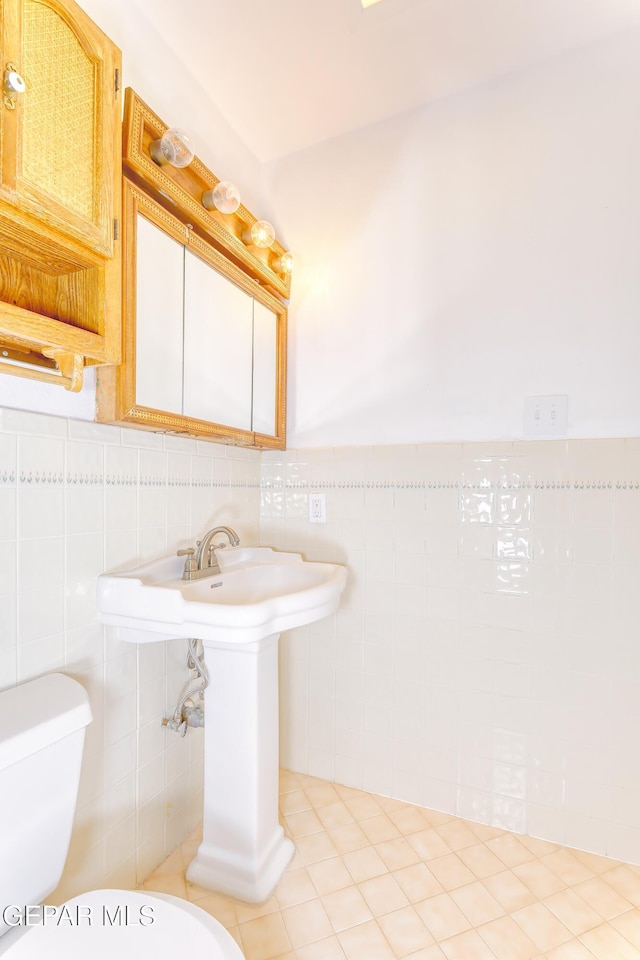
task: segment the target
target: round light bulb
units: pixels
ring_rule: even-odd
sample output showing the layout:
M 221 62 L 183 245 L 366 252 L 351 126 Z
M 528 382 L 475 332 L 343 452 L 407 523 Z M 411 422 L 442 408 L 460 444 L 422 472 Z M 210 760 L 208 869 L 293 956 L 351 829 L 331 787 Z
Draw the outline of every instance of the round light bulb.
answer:
M 204 192 L 202 196 L 202 202 L 206 209 L 210 210 L 214 208 L 224 214 L 233 214 L 238 208 L 241 202 L 240 193 L 236 185 L 229 181 L 220 181 L 214 189 Z
M 252 224 L 250 232 L 251 242 L 254 246 L 261 248 L 267 248 L 271 246 L 275 239 L 275 229 L 268 221 L 260 220 Z
M 292 273 L 295 265 L 295 260 L 293 254 L 290 252 L 285 252 L 273 262 L 273 266 L 276 271 L 286 274 Z
M 162 166 L 168 164 L 177 168 L 187 167 L 195 155 L 189 138 L 185 132 L 176 128 L 170 128 L 164 134 L 160 140 L 153 141 L 150 145 L 150 153 L 152 158 L 157 164 Z

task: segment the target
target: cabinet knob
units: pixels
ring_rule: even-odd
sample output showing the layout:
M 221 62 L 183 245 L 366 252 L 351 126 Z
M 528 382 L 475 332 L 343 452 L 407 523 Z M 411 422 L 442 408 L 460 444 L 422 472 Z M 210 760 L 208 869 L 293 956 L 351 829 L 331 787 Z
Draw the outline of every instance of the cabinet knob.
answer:
M 4 92 L 4 105 L 9 109 L 15 109 L 17 101 L 17 97 L 25 93 L 26 86 L 25 81 L 17 70 L 15 64 L 8 62 L 5 69 L 3 86 Z

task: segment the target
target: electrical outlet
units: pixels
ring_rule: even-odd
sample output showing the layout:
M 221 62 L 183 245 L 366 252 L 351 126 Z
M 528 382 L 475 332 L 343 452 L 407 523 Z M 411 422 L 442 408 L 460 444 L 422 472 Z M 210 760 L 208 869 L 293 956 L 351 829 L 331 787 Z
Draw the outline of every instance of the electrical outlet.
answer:
M 527 397 L 524 404 L 524 437 L 542 437 L 549 438 L 566 436 L 568 423 L 568 396 L 564 395 Z
M 326 494 L 309 494 L 309 523 L 326 523 Z

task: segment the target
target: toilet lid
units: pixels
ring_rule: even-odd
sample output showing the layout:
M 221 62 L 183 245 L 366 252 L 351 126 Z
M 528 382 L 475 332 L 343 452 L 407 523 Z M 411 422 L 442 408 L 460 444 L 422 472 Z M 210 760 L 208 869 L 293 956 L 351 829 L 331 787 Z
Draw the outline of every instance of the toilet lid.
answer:
M 190 902 L 171 896 L 143 891 L 97 890 L 75 897 L 53 911 L 43 924 L 30 928 L 14 944 L 5 955 L 9 960 L 85 960 L 88 956 L 93 960 L 137 960 L 150 955 L 156 960 L 173 960 L 180 956 L 197 958 L 205 957 L 209 960 L 244 960 L 243 955 L 230 934 L 210 915 Z

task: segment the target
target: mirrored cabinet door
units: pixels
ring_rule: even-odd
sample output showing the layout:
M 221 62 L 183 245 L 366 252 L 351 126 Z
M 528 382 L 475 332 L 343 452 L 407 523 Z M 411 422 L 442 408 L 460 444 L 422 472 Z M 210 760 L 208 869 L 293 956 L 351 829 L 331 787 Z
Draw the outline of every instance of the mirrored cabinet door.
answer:
M 184 286 L 184 415 L 218 423 L 248 431 L 252 431 L 252 315 L 253 301 L 251 297 L 204 261 L 187 250 L 185 257 Z
M 137 221 L 136 355 L 136 402 L 142 406 L 181 413 L 183 408 L 183 280 L 185 247 L 144 217 L 139 215 Z
M 126 422 L 150 429 L 168 430 L 250 446 L 284 448 L 285 421 L 286 307 L 204 238 L 125 179 L 124 288 L 125 335 L 123 341 L 124 362 L 111 377 L 101 374 L 98 384 L 98 416 L 105 422 Z
M 277 358 L 277 350 L 278 318 L 274 311 L 258 301 L 253 300 L 253 344 L 254 344 L 252 429 L 257 433 L 272 435 L 276 433 Z

